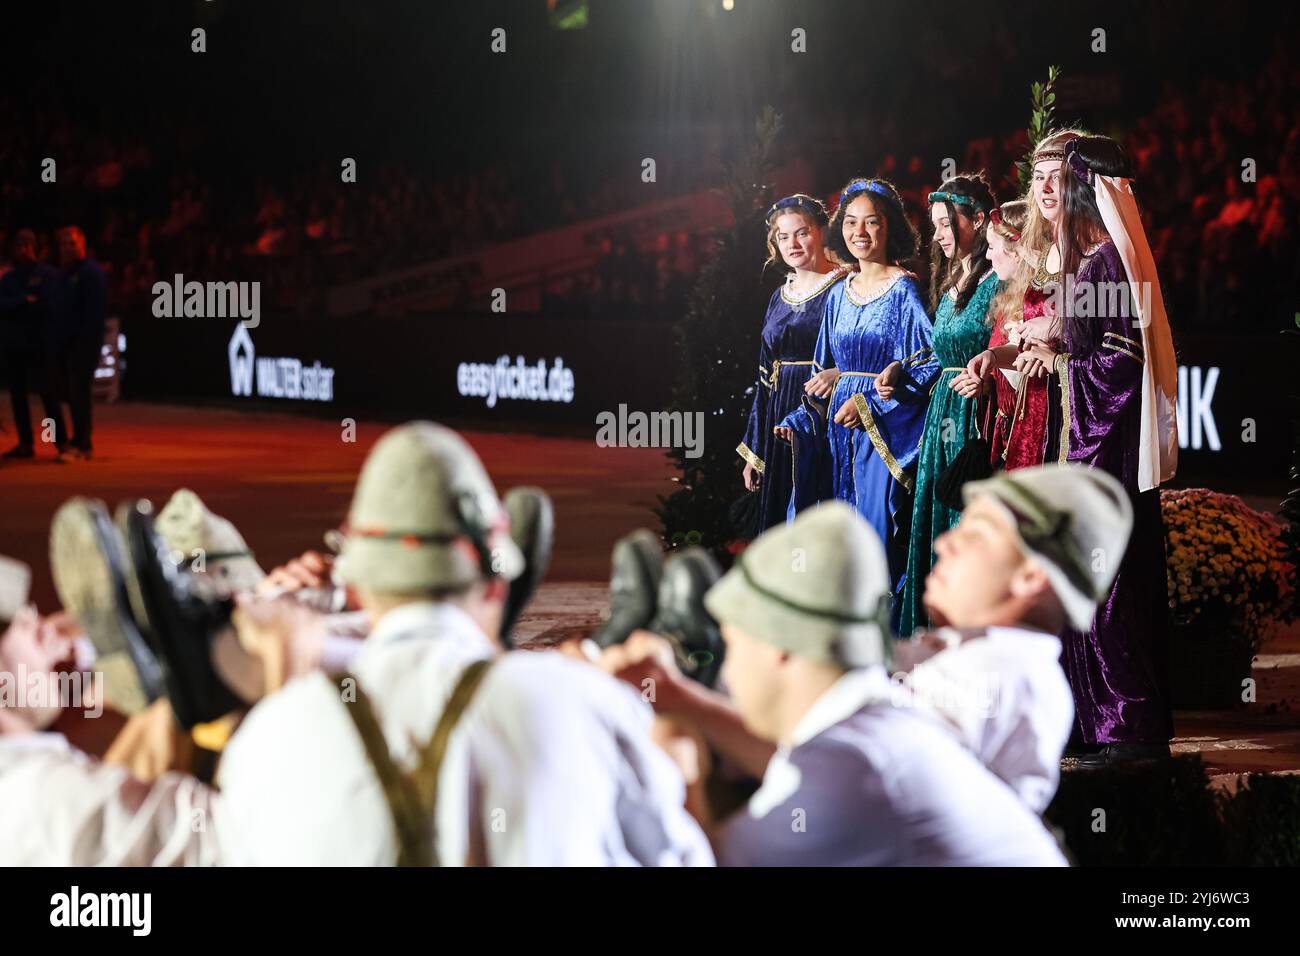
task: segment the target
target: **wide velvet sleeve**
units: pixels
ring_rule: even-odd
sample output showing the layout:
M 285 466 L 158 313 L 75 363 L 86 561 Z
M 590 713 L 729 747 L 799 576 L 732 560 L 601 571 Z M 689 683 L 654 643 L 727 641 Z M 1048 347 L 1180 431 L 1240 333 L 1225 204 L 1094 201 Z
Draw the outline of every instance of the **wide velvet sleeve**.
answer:
M 770 446 L 771 437 L 760 433 L 769 419 L 769 406 L 772 391 L 771 374 L 772 355 L 766 336 L 761 341 L 758 364 L 758 375 L 755 381 L 755 392 L 748 418 L 746 430 L 741 443 L 737 448 L 737 453 L 757 470 L 761 473 L 765 470 L 765 462 L 762 457 L 765 449 Z
M 1077 317 L 1067 338 L 1068 351 L 1057 354 L 1054 361 L 1060 409 L 1053 417 L 1061 422 L 1058 459 L 1092 463 L 1100 456 L 1117 428 L 1123 428 L 1131 404 L 1141 401 L 1141 387 L 1145 360 L 1140 331 L 1134 328 L 1133 310 L 1129 307 L 1127 282 L 1112 247 L 1108 246 L 1083 263 L 1076 279 L 1076 314 L 1085 317 L 1081 323 Z
M 907 281 L 899 319 L 900 341 L 898 351 L 904 374 L 902 384 L 900 400 L 905 402 L 927 404 L 931 387 L 941 371 L 941 364 L 933 347 L 933 323 L 914 282 Z

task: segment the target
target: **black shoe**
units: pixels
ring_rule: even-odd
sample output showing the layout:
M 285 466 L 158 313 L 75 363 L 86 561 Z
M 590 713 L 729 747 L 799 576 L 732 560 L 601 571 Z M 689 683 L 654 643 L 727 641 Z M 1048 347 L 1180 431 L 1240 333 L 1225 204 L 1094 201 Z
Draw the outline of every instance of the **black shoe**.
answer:
M 512 644 L 511 633 L 523 610 L 544 578 L 549 566 L 554 536 L 554 517 L 551 501 L 543 490 L 532 487 L 512 488 L 503 498 L 503 505 L 509 518 L 512 538 L 525 558 L 524 570 L 510 585 L 503 612 L 500 636 L 502 643 L 508 647 Z
M 1171 756 L 1168 743 L 1113 743 L 1104 746 L 1094 753 L 1083 754 L 1075 758 L 1075 767 L 1082 769 L 1095 769 L 1113 767 L 1118 765 L 1167 759 Z
M 34 448 L 30 445 L 24 445 L 20 444 L 3 453 L 0 458 L 11 460 L 21 460 L 34 458 Z
M 658 594 L 657 611 L 648 629 L 669 639 L 677 652 L 678 664 L 684 673 L 710 688 L 714 685 L 721 667 L 724 647 L 718 624 L 706 610 L 703 601 L 705 594 L 721 576 L 721 571 L 712 557 L 701 548 L 690 547 L 672 556 L 665 564 Z
M 76 617 L 97 649 L 96 670 L 104 675 L 106 696 L 115 708 L 127 715 L 137 713 L 167 693 L 162 667 L 150 645 L 140 630 L 130 603 L 127 570 L 121 539 L 102 502 L 74 497 L 59 508 L 52 520 L 49 545 L 52 576 L 62 606 Z
M 654 615 L 658 591 L 663 571 L 663 557 L 658 537 L 652 532 L 642 529 L 621 538 L 615 545 L 611 559 L 610 604 L 610 618 L 591 635 L 591 639 L 602 648 L 621 643 L 635 630 L 647 627 Z
M 1066 747 L 1063 753 L 1063 758 L 1074 760 L 1080 759 L 1098 754 L 1103 749 L 1101 745 L 1090 745 L 1071 741 Z
M 152 505 L 141 499 L 126 506 L 120 519 L 126 526 L 126 541 L 132 574 L 147 621 L 147 631 L 162 663 L 169 697 L 179 725 L 185 729 L 214 720 L 244 705 L 222 682 L 211 663 L 211 643 L 218 633 L 228 625 L 235 604 L 228 598 L 203 594 L 194 576 L 174 563 L 167 545 L 154 529 Z

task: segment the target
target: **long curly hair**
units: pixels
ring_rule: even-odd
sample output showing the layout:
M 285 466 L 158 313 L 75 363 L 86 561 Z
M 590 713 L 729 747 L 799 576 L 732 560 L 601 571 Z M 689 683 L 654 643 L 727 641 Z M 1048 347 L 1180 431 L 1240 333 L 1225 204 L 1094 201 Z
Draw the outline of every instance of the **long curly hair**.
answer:
M 992 226 L 1002 238 L 1020 256 L 1020 264 L 1015 273 L 1010 279 L 1004 280 L 1001 288 L 991 304 L 989 315 L 990 326 L 1019 320 L 1023 315 L 1024 297 L 1034 270 L 1038 252 L 1030 243 L 1027 226 L 1032 199 L 1021 199 L 1005 203 L 998 207 L 1003 223 L 1019 234 L 1021 239 L 1013 239 L 1007 230 Z
M 966 307 L 980 282 L 991 267 L 987 256 L 988 246 L 982 221 L 980 226 L 974 228 L 974 241 L 970 255 L 970 270 L 966 273 L 964 283 L 960 256 L 955 254 L 950 260 L 946 258 L 937 240 L 932 238 L 930 245 L 930 307 L 932 312 L 937 310 L 943 296 L 956 286 L 957 290 L 956 309 L 960 311 Z M 945 208 L 949 222 L 956 231 L 958 217 L 964 218 L 974 226 L 976 213 L 982 213 L 985 221 L 989 212 L 996 206 L 996 199 L 984 171 L 976 173 L 962 173 L 944 182 L 937 191 L 973 199 L 978 205 L 974 208 L 945 199 L 937 202 Z
M 883 213 L 886 223 L 886 258 L 889 264 L 911 269 L 919 251 L 919 234 L 906 214 L 902 200 L 893 184 L 884 179 L 857 177 L 845 184 L 830 222 L 824 246 L 835 262 L 856 269 L 858 261 L 846 244 L 843 235 L 843 225 L 847 205 L 865 195 L 872 203 L 878 213 Z M 869 189 L 853 194 L 847 204 L 843 198 L 844 193 L 860 182 L 879 190 Z

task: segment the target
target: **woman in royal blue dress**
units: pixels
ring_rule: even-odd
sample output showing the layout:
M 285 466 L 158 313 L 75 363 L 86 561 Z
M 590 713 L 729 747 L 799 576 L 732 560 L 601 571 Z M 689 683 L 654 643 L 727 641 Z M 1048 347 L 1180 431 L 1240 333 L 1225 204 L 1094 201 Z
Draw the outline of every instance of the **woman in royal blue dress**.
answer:
M 915 275 L 905 267 L 918 253 L 918 236 L 893 185 L 878 179 L 854 179 L 844 189 L 827 233 L 827 248 L 841 261 L 856 261 L 859 272 L 827 291 L 814 358 L 816 372 L 805 387 L 805 401 L 778 426 L 778 435 L 792 443 L 794 462 L 792 513 L 831 496 L 851 503 L 876 530 L 886 547 L 896 594 L 905 574 L 913 476 L 930 390 L 941 368 L 931 346 L 932 325 Z
M 807 195 L 797 194 L 778 201 L 767 212 L 769 255 L 765 267 L 780 257 L 793 271 L 782 286 L 773 292 L 767 308 L 762 333 L 755 394 L 744 439 L 736 450 L 744 461 L 743 475 L 746 489 L 759 495 L 756 534 L 786 520 L 791 494 L 791 460 L 788 449 L 778 446 L 773 428 L 799 405 L 804 395 L 804 386 L 813 373 L 813 352 L 820 327 L 822 301 L 829 288 L 843 278 L 847 270 L 828 261 L 823 245 L 823 231 L 829 219 L 823 203 Z

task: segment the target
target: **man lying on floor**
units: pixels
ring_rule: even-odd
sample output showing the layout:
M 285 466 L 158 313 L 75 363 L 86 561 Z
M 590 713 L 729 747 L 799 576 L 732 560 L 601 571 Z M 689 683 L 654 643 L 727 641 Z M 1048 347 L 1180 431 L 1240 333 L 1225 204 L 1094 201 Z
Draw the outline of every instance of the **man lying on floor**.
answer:
M 313 670 L 254 705 L 225 748 L 218 772 L 219 792 L 180 775 L 164 775 L 152 787 L 75 754 L 39 766 L 17 761 L 0 767 L 0 789 L 21 783 L 27 796 L 20 813 L 5 813 L 5 826 L 67 834 L 11 861 L 69 864 L 143 862 L 312 865 L 316 864 L 669 865 L 712 863 L 708 842 L 685 808 L 682 774 L 650 737 L 653 714 L 638 694 L 590 665 L 548 652 L 504 653 L 499 640 L 511 582 L 522 570 L 522 554 L 509 536 L 505 514 L 476 455 L 454 432 L 429 423 L 414 423 L 390 432 L 372 449 L 357 485 L 339 570 L 375 623 L 348 674 L 335 678 Z M 137 621 L 154 642 L 136 642 L 131 656 L 142 676 L 159 671 L 184 728 L 211 718 L 215 679 L 251 702 L 265 692 L 265 664 L 246 650 L 271 642 L 281 660 L 308 612 L 288 601 L 246 605 L 214 633 L 202 627 L 222 618 L 157 558 L 167 553 L 142 509 L 133 510 L 126 521 L 130 549 L 136 586 L 81 591 L 115 603 L 111 615 L 84 608 L 86 618 L 119 621 L 134 613 L 124 595 L 139 590 L 146 609 L 170 622 Z M 98 556 L 85 581 L 112 579 L 110 522 L 88 502 L 75 503 L 63 522 L 94 548 L 52 548 L 52 553 Z M 29 743 L 38 722 L 29 720 L 5 745 L 17 752 Z M 212 646 L 212 668 L 184 661 L 187 650 Z M 151 650 L 165 651 L 167 667 L 148 666 Z
M 213 792 L 188 775 L 165 772 L 150 784 L 136 779 L 124 767 L 100 762 L 73 747 L 65 736 L 52 729 L 69 701 L 60 691 L 83 674 L 67 672 L 73 642 L 53 618 L 40 615 L 27 599 L 30 574 L 25 565 L 0 557 L 0 673 L 13 682 L 16 696 L 6 696 L 0 710 L 0 856 L 4 865 L 206 865 L 218 861 L 216 838 L 212 825 Z M 103 702 L 82 694 L 81 705 L 99 709 Z M 127 736 L 140 732 L 142 722 L 128 723 Z

